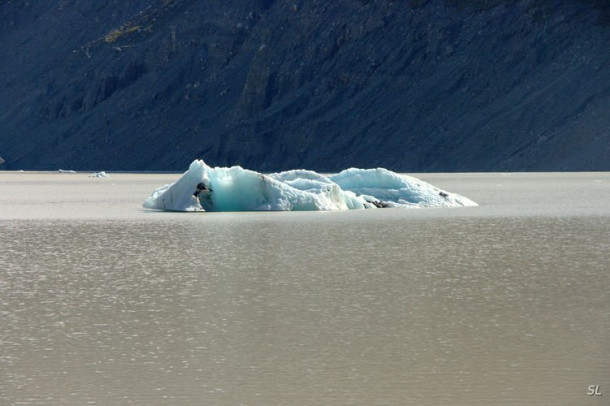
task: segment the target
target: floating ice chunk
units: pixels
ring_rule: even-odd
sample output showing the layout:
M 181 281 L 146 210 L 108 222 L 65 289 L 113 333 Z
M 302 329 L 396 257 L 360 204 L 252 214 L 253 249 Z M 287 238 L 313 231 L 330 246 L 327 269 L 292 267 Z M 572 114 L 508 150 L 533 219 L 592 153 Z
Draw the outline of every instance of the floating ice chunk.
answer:
M 69 170 L 59 169 L 58 171 L 59 173 L 68 174 L 76 174 L 77 172 L 73 170 Z
M 333 176 L 325 176 L 309 170 L 294 170 L 271 174 L 262 174 L 236 166 L 228 168 L 222 167 L 210 167 L 200 160 L 195 160 L 177 182 L 157 188 L 143 204 L 144 208 L 173 211 L 258 211 L 281 210 L 340 210 L 385 207 L 443 207 L 476 206 L 474 202 L 464 197 L 444 191 L 413 177 L 402 175 L 383 169 L 349 169 Z
M 108 174 L 106 172 L 102 171 L 100 172 L 96 172 L 89 175 L 89 177 L 94 178 L 107 178 L 108 176 Z

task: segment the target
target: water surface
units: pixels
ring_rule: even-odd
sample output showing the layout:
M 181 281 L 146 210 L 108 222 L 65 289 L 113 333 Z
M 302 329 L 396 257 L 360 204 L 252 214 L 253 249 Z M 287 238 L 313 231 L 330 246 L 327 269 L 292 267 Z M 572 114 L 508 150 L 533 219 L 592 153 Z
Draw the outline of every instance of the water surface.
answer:
M 84 174 L 0 174 L 0 404 L 65 405 L 101 404 L 206 405 L 578 405 L 602 405 L 610 393 L 610 273 L 610 175 L 606 173 L 578 174 L 420 174 L 423 180 L 471 198 L 481 204 L 479 208 L 379 210 L 321 213 L 165 213 L 142 210 L 141 201 L 156 187 L 179 176 L 111 174 L 109 179 L 89 179 Z M 603 396 L 586 396 L 588 385 L 599 385 Z

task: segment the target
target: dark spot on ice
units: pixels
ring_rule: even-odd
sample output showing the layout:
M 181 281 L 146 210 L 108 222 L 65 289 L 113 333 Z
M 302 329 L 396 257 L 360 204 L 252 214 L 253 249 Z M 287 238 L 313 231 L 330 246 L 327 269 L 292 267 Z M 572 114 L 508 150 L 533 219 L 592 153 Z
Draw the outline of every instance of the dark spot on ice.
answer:
M 389 205 L 385 202 L 377 200 L 370 200 L 372 201 L 367 200 L 367 202 L 373 204 L 375 207 L 380 208 L 387 208 L 388 206 Z
M 201 182 L 197 184 L 196 189 L 197 189 L 193 194 L 193 196 L 198 197 L 201 192 L 212 192 L 212 189 L 207 187 L 203 182 Z
M 446 198 L 449 196 L 448 194 L 442 191 L 440 191 L 439 194 L 441 197 Z

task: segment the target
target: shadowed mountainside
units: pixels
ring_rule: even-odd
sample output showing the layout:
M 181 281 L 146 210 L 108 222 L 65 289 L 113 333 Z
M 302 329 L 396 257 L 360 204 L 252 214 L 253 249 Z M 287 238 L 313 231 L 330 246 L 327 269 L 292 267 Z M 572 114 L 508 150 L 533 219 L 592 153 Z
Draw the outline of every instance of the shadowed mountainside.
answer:
M 610 2 L 590 0 L 405 0 L 401 1 L 211 0 L 79 0 L 48 2 L 0 0 L 0 46 L 4 53 L 0 73 L 0 158 L 1 169 L 154 170 L 184 170 L 194 158 L 203 158 L 212 165 L 240 165 L 265 172 L 301 167 L 331 172 L 346 167 L 386 167 L 397 171 L 610 170 Z

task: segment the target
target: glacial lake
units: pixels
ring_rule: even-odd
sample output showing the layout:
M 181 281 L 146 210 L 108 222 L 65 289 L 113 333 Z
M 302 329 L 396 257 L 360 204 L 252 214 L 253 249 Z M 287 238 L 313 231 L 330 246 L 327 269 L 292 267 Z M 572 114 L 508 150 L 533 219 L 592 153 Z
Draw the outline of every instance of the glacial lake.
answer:
M 549 173 L 413 174 L 423 180 L 476 201 L 481 207 L 442 209 L 386 209 L 338 212 L 210 213 L 171 213 L 143 210 L 141 203 L 155 188 L 178 179 L 179 174 L 117 174 L 99 180 L 79 174 L 0 172 L 0 405 L 552 405 L 607 405 L 610 397 L 610 173 Z

